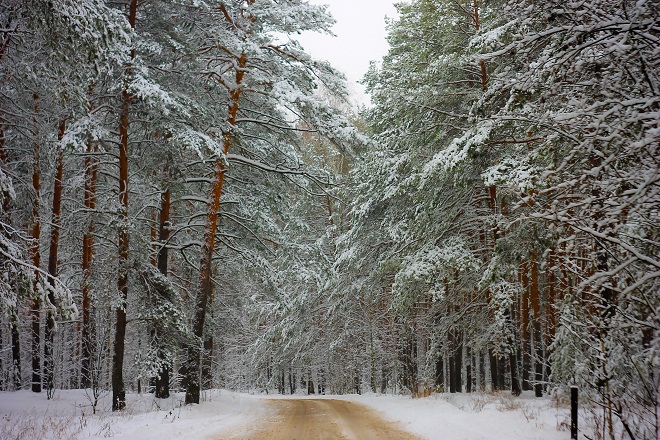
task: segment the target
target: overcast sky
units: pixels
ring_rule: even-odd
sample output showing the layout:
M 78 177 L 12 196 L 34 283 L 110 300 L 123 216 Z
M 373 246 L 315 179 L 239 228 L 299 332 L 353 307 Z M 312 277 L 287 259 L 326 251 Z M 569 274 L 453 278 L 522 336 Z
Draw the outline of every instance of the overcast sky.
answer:
M 359 103 L 367 103 L 368 99 L 364 93 L 364 87 L 356 83 L 360 80 L 367 71 L 370 61 L 374 60 L 378 61 L 387 53 L 388 45 L 385 39 L 385 16 L 394 19 L 397 15 L 392 0 L 310 0 L 310 4 L 328 4 L 331 13 L 337 22 L 332 31 L 338 36 L 333 37 L 322 34 L 306 32 L 296 37 L 304 47 L 313 57 L 330 61 L 333 66 L 346 74 L 349 81 L 349 88 L 354 90 L 355 100 Z

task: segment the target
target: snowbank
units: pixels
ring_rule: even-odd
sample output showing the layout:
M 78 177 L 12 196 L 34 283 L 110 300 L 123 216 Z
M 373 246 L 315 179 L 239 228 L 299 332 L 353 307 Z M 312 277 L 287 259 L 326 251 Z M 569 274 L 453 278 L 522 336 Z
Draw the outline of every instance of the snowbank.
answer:
M 168 399 L 156 399 L 148 394 L 127 396 L 127 410 L 122 413 L 111 413 L 109 395 L 103 396 L 97 414 L 93 414 L 90 402 L 84 390 L 57 391 L 53 400 L 47 400 L 45 393 L 36 394 L 29 391 L 0 392 L 0 439 L 91 439 L 112 437 L 119 439 L 164 440 L 223 438 L 223 433 L 241 436 L 241 431 L 267 417 L 269 409 L 265 399 L 279 398 L 316 398 L 349 400 L 372 408 L 384 418 L 399 423 L 401 428 L 428 440 L 536 440 L 564 440 L 568 438 L 569 409 L 565 406 L 559 406 L 550 398 L 535 399 L 532 393 L 524 393 L 520 398 L 512 398 L 508 393 L 490 394 L 435 394 L 428 398 L 414 399 L 410 397 L 385 395 L 306 396 L 251 395 L 221 390 L 204 392 L 202 405 L 183 406 L 183 394 L 176 394 Z

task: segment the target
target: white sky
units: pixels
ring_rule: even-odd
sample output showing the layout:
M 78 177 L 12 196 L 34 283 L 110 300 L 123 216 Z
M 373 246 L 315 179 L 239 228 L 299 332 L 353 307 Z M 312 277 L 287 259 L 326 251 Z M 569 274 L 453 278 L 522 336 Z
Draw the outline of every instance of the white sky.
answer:
M 330 12 L 337 21 L 332 31 L 338 36 L 334 37 L 328 35 L 310 32 L 306 32 L 296 37 L 305 49 L 315 58 L 327 60 L 336 68 L 345 73 L 349 82 L 349 88 L 352 92 L 353 98 L 358 104 L 369 104 L 369 99 L 364 93 L 364 87 L 357 83 L 365 74 L 371 61 L 378 61 L 387 53 L 388 44 L 385 38 L 385 16 L 392 18 L 397 17 L 396 10 L 393 5 L 394 0 L 308 0 L 312 4 L 328 4 Z

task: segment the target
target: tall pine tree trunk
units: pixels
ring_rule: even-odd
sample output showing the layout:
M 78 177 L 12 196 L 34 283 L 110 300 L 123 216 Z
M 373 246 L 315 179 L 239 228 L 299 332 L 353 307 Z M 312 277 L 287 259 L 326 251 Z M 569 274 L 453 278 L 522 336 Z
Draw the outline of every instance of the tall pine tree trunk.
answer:
M 16 391 L 22 388 L 21 371 L 20 342 L 18 327 L 18 309 L 16 306 L 10 315 L 10 333 L 12 352 L 12 360 L 11 364 L 10 381 Z M 11 226 L 11 199 L 9 193 L 3 194 L 2 210 L 0 220 L 5 224 Z M 3 128 L 0 124 L 0 164 L 7 165 L 9 161 L 9 154 L 6 148 L 5 133 Z M 18 295 L 16 280 L 11 279 L 10 283 L 15 294 Z
M 39 132 L 38 125 L 37 116 L 39 112 L 38 102 L 39 96 L 34 93 L 34 110 L 35 140 L 33 144 L 33 158 L 32 165 L 33 169 L 32 180 L 33 197 L 32 210 L 32 223 L 30 251 L 34 268 L 33 296 L 31 316 L 32 318 L 32 378 L 31 387 L 33 392 L 41 392 L 42 387 L 41 366 L 40 314 L 41 303 L 38 286 L 40 275 L 38 269 L 41 263 L 40 244 L 41 229 L 40 214 L 40 145 L 38 139 Z
M 481 83 L 482 91 L 486 91 L 487 87 L 487 73 L 484 59 L 480 59 L 479 63 L 481 78 Z M 474 16 L 475 28 L 478 32 L 480 30 L 480 26 L 479 9 L 478 5 L 477 0 L 473 0 Z
M 534 370 L 535 374 L 534 383 L 535 397 L 542 397 L 543 385 L 542 386 L 543 376 L 543 367 L 544 361 L 543 356 L 542 333 L 540 310 L 539 285 L 539 273 L 537 255 L 534 251 L 531 256 L 531 282 L 530 291 L 532 310 L 534 315 L 532 325 L 534 348 Z
M 519 280 L 522 286 L 522 294 L 520 300 L 520 309 L 519 313 L 520 329 L 522 377 L 522 390 L 531 390 L 530 379 L 531 360 L 530 356 L 531 350 L 531 344 L 529 336 L 530 324 L 530 293 L 529 270 L 528 264 L 525 260 L 519 267 Z
M 170 221 L 171 193 L 169 187 L 161 194 L 161 203 L 159 223 L 159 240 L 160 244 L 157 255 L 157 265 L 159 272 L 166 276 L 168 275 L 168 249 L 167 244 L 170 234 Z M 156 343 L 159 344 L 158 351 L 159 360 L 161 367 L 156 378 L 155 397 L 160 398 L 168 398 L 170 394 L 169 385 L 169 367 L 166 362 L 165 353 L 162 347 L 162 343 L 157 324 L 156 335 Z
M 58 153 L 56 169 L 56 175 L 54 183 L 51 224 L 50 244 L 48 264 L 49 282 L 51 287 L 55 288 L 55 280 L 58 275 L 58 258 L 62 193 L 63 164 L 64 154 L 62 146 L 58 144 Z M 48 295 L 48 302 L 46 324 L 44 337 L 45 341 L 44 348 L 44 363 L 45 381 L 48 397 L 50 400 L 54 389 L 54 366 L 53 349 L 56 314 L 56 302 L 53 290 L 50 289 Z M 62 140 L 66 127 L 66 122 L 63 118 L 60 122 L 58 130 L 58 141 Z
M 119 184 L 120 222 L 118 238 L 118 281 L 117 285 L 120 298 L 120 303 L 116 310 L 116 321 L 112 373 L 112 390 L 113 400 L 112 407 L 113 411 L 124 410 L 126 403 L 125 390 L 123 376 L 124 348 L 126 331 L 126 310 L 128 294 L 129 217 L 128 183 L 128 138 L 130 105 L 133 99 L 126 86 L 122 93 L 122 100 L 119 129 L 120 138 L 119 155 Z M 137 0 L 130 0 L 128 20 L 132 29 L 135 29 L 137 6 Z M 130 64 L 126 70 L 127 82 L 131 74 Z M 131 50 L 131 61 L 135 56 L 135 50 Z
M 123 99 L 120 117 L 120 136 L 119 177 L 120 223 L 118 238 L 118 249 L 119 253 L 118 264 L 118 291 L 120 295 L 120 303 L 116 310 L 116 319 L 112 373 L 113 411 L 125 409 L 125 391 L 123 377 L 124 348 L 126 328 L 126 310 L 128 294 L 128 253 L 129 249 L 128 224 L 128 161 L 127 157 L 128 143 L 128 116 L 130 97 L 125 90 L 122 94 Z
M 218 158 L 215 162 L 215 167 L 207 211 L 200 269 L 199 291 L 197 297 L 193 331 L 199 342 L 188 348 L 188 364 L 186 370 L 186 404 L 199 403 L 200 393 L 200 368 L 202 345 L 204 334 L 204 324 L 208 304 L 213 292 L 213 286 L 211 276 L 220 201 L 224 183 L 226 167 L 223 158 Z M 236 60 L 237 64 L 234 85 L 230 92 L 227 121 L 230 127 L 234 126 L 236 122 L 242 90 L 244 76 L 247 64 L 247 54 L 243 54 Z M 234 140 L 231 131 L 226 131 L 223 135 L 223 153 L 227 154 Z
M 509 358 L 509 362 L 511 377 L 511 394 L 518 397 L 521 393 L 520 380 L 519 376 L 517 358 L 516 353 L 518 348 L 514 338 L 510 337 L 508 342 L 510 346 Z M 507 309 L 508 313 L 504 316 L 509 322 L 512 333 L 515 329 L 514 323 L 516 318 L 514 312 L 514 308 L 513 306 L 509 309 Z
M 82 347 L 81 360 L 81 388 L 88 388 L 92 386 L 93 374 L 91 364 L 91 358 L 93 354 L 93 343 L 94 339 L 91 306 L 91 269 L 94 253 L 94 237 L 95 225 L 91 216 L 96 207 L 96 191 L 98 175 L 98 161 L 94 155 L 98 150 L 97 144 L 88 141 L 85 160 L 84 205 L 89 218 L 83 238 L 82 263 L 82 319 L 81 342 Z

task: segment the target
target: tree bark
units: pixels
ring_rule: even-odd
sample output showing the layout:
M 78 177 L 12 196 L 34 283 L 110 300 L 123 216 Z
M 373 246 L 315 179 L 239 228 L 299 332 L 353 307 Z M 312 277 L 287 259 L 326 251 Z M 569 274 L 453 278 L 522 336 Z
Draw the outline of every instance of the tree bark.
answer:
M 133 99 L 126 87 L 122 92 L 122 100 L 119 129 L 120 138 L 119 155 L 119 184 L 120 220 L 118 239 L 118 281 L 117 285 L 120 298 L 119 305 L 116 310 L 116 322 L 114 344 L 112 376 L 113 411 L 125 409 L 126 401 L 123 374 L 124 349 L 126 330 L 126 310 L 128 294 L 128 281 L 129 229 L 128 168 L 128 138 L 130 105 Z M 137 0 L 131 0 L 129 7 L 128 21 L 132 29 L 135 29 L 137 4 Z M 131 75 L 131 64 L 128 65 L 125 73 L 127 77 Z M 135 56 L 134 48 L 131 52 L 131 61 Z
M 487 74 L 485 62 L 482 58 L 479 62 L 481 77 L 481 83 L 482 91 L 486 91 L 487 87 Z M 475 28 L 477 31 L 480 30 L 480 25 L 479 10 L 477 0 L 473 0 L 474 14 Z
M 126 309 L 128 293 L 128 250 L 129 246 L 128 229 L 128 161 L 127 157 L 128 141 L 128 114 L 130 98 L 124 90 L 122 107 L 120 118 L 120 136 L 119 181 L 120 219 L 120 228 L 118 236 L 118 246 L 119 254 L 118 265 L 119 269 L 118 278 L 118 290 L 120 297 L 120 304 L 116 310 L 116 323 L 114 345 L 112 380 L 113 398 L 113 411 L 125 409 L 125 392 L 123 378 L 123 366 L 126 325 Z
M 534 350 L 535 354 L 534 359 L 534 368 L 535 372 L 534 387 L 536 397 L 542 397 L 543 365 L 543 350 L 541 334 L 541 321 L 540 310 L 539 287 L 539 275 L 537 255 L 534 251 L 531 256 L 531 282 L 530 291 L 532 310 L 534 314 L 532 328 L 533 326 Z
M 517 345 L 514 338 L 510 338 L 509 343 L 510 348 L 509 359 L 511 378 L 511 389 L 512 395 L 517 396 L 521 394 L 520 382 L 516 352 Z M 515 327 L 514 323 L 515 321 L 514 308 L 513 306 L 509 309 L 507 309 L 509 316 L 506 316 L 510 322 L 511 330 L 514 331 Z
M 200 389 L 199 378 L 202 346 L 200 347 L 204 334 L 204 325 L 208 303 L 213 293 L 213 286 L 211 276 L 220 201 L 224 183 L 226 167 L 223 157 L 215 160 L 215 166 L 207 212 L 200 270 L 199 292 L 196 302 L 196 310 L 194 324 L 194 334 L 200 341 L 194 346 L 188 348 L 188 362 L 186 382 L 186 404 L 199 403 Z M 235 72 L 235 86 L 230 92 L 227 121 L 230 127 L 234 126 L 236 122 L 242 90 L 242 86 L 247 63 L 247 54 L 242 54 L 237 60 L 237 66 Z M 228 131 L 223 134 L 223 150 L 225 155 L 229 152 L 234 140 L 232 132 Z
M 157 265 L 159 272 L 165 276 L 168 276 L 168 249 L 167 244 L 170 234 L 170 221 L 171 193 L 169 187 L 161 194 L 161 204 L 159 220 L 159 247 L 157 255 Z M 169 385 L 169 368 L 166 363 L 165 353 L 161 346 L 162 342 L 157 327 L 156 329 L 156 343 L 159 344 L 158 350 L 158 354 L 161 367 L 156 378 L 155 397 L 160 398 L 168 398 L 170 394 Z
M 15 390 L 22 389 L 20 346 L 20 341 L 18 327 L 18 308 L 15 308 L 10 317 L 10 334 L 12 350 L 11 376 L 10 381 L 13 385 Z M 3 198 L 1 215 L 0 220 L 9 226 L 11 223 L 11 200 L 8 194 L 4 194 Z M 0 125 L 0 164 L 7 165 L 9 161 L 9 154 L 6 148 L 4 128 Z M 15 284 L 15 280 L 11 280 L 12 286 L 17 296 L 18 294 L 17 289 Z
M 20 354 L 20 337 L 18 327 L 18 316 L 13 316 L 10 325 L 12 348 L 12 376 L 14 388 L 16 390 L 22 389 L 21 357 Z
M 81 388 L 88 388 L 92 386 L 93 374 L 91 367 L 91 357 L 93 353 L 93 330 L 91 300 L 91 270 L 94 254 L 94 237 L 95 225 L 91 216 L 96 207 L 96 191 L 98 175 L 98 162 L 94 155 L 98 150 L 97 144 L 91 142 L 87 143 L 87 154 L 85 161 L 84 205 L 89 217 L 86 230 L 83 236 L 82 265 L 83 278 L 82 285 L 82 326 L 81 337 L 82 341 L 81 368 Z
M 30 253 L 32 257 L 32 262 L 35 269 L 34 276 L 32 309 L 31 313 L 32 319 L 32 378 L 31 387 L 33 392 L 41 392 L 42 387 L 41 366 L 40 314 L 41 301 L 38 291 L 38 286 L 40 274 L 37 270 L 41 265 L 40 244 L 41 229 L 40 214 L 40 145 L 37 138 L 39 133 L 38 126 L 37 115 L 39 111 L 38 103 L 39 95 L 33 94 L 34 110 L 35 140 L 33 144 L 33 159 L 32 164 L 33 168 L 32 183 L 33 192 L 32 215 L 32 222 Z
M 531 361 L 530 357 L 531 349 L 531 345 L 529 336 L 530 326 L 530 293 L 529 270 L 529 266 L 527 262 L 522 262 L 519 268 L 519 279 L 522 286 L 522 294 L 520 300 L 520 309 L 519 313 L 520 329 L 521 356 L 522 374 L 522 390 L 531 390 L 530 379 Z
M 49 282 L 53 289 L 55 286 L 55 280 L 58 275 L 58 259 L 59 241 L 61 218 L 61 205 L 64 150 L 59 144 L 55 179 L 54 184 L 52 209 L 50 243 L 48 264 Z M 48 293 L 48 302 L 46 324 L 44 337 L 45 341 L 44 348 L 44 362 L 45 382 L 47 390 L 48 398 L 52 398 L 52 394 L 54 387 L 54 366 L 53 349 L 56 314 L 56 301 L 54 293 L 51 288 Z M 66 119 L 61 119 L 58 130 L 58 140 L 62 141 L 66 127 Z

